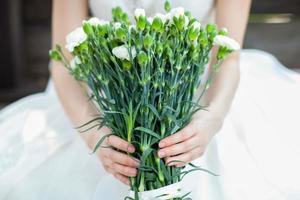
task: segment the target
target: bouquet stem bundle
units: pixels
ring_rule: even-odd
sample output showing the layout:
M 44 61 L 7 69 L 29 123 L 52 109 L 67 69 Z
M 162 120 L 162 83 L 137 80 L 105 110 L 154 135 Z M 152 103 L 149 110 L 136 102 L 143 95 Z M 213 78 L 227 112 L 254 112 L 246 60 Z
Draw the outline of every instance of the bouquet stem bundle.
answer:
M 203 82 L 202 77 L 206 67 L 210 60 L 209 56 L 213 45 L 219 45 L 217 57 L 218 63 L 236 48 L 234 41 L 226 36 L 227 32 L 223 29 L 218 31 L 216 26 L 212 24 L 202 27 L 198 21 L 188 12 L 184 12 L 183 8 L 170 9 L 168 2 L 164 5 L 168 14 L 158 14 L 152 18 L 147 18 L 143 9 L 137 9 L 135 13 L 136 26 L 130 23 L 127 15 L 118 7 L 113 9 L 113 22 L 108 22 L 94 18 L 83 22 L 83 26 L 68 35 L 66 48 L 73 54 L 74 58 L 70 63 L 65 57 L 60 46 L 50 51 L 50 56 L 55 60 L 62 62 L 76 79 L 88 85 L 91 92 L 91 98 L 99 109 L 101 115 L 79 128 L 89 129 L 96 126 L 100 128 L 105 126 L 111 129 L 112 134 L 124 139 L 136 147 L 136 152 L 130 155 L 140 160 L 140 165 L 138 174 L 135 178 L 131 178 L 131 190 L 135 193 L 134 197 L 125 197 L 129 199 L 140 199 L 139 192 L 149 191 L 180 182 L 185 175 L 190 172 L 183 167 L 179 168 L 170 166 L 157 156 L 158 144 L 160 140 L 177 132 L 191 121 L 193 114 L 200 110 L 205 108 L 197 103 L 208 86 L 209 82 L 203 83 L 205 86 L 200 95 L 196 98 L 196 93 L 200 84 Z M 100 147 L 107 135 L 100 138 L 95 147 L 94 152 Z M 185 199 L 188 195 L 183 195 L 179 197 L 172 197 L 169 199 L 178 200 Z M 191 164 L 195 170 L 204 170 Z

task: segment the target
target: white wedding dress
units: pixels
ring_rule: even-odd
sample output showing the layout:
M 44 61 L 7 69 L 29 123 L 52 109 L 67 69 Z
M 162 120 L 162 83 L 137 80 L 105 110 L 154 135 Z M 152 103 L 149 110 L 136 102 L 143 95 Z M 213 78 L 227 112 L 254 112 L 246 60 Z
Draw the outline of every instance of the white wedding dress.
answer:
M 287 69 L 270 54 L 256 50 L 241 50 L 241 80 L 230 110 L 221 129 L 211 142 L 204 156 L 194 162 L 220 175 L 215 177 L 202 172 L 195 172 L 184 179 L 184 186 L 193 192 L 191 196 L 195 200 L 300 200 L 300 75 Z M 112 200 L 122 200 L 128 193 L 128 188 L 117 181 L 110 175 L 105 172 L 96 156 L 92 155 L 69 121 L 60 104 L 50 80 L 49 86 L 45 92 L 29 96 L 14 103 L 1 110 L 0 115 L 0 200 Z M 131 14 L 136 7 L 145 7 L 148 16 L 158 12 L 163 12 L 163 0 L 91 0 L 90 4 L 93 14 L 99 18 L 110 19 L 110 8 L 119 5 Z M 214 3 L 212 0 L 194 1 L 172 0 L 172 7 L 183 6 L 204 22 L 212 21 Z

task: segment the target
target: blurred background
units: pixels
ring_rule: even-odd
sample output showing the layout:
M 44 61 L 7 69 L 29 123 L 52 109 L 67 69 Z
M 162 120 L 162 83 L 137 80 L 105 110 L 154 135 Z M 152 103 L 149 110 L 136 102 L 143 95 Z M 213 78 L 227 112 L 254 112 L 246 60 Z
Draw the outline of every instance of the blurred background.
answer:
M 51 46 L 51 0 L 0 0 L 0 42 L 1 46 L 0 51 L 0 109 L 11 102 L 30 94 L 43 91 L 46 87 L 49 76 L 48 64 L 49 60 L 48 55 L 48 51 Z M 300 72 L 300 0 L 253 0 L 250 18 L 244 46 L 246 48 L 262 49 L 273 54 L 286 66 L 292 69 Z

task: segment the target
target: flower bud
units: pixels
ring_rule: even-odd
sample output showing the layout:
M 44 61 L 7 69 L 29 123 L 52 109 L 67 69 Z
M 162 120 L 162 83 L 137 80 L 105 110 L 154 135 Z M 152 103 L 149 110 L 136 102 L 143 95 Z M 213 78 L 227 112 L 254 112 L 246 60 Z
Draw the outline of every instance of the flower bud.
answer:
M 56 50 L 50 50 L 49 53 L 50 58 L 56 61 L 61 61 L 62 59 L 62 58 L 59 52 L 55 49 Z
M 159 42 L 158 44 L 157 42 L 156 49 L 155 50 L 157 54 L 161 56 L 161 55 L 163 52 L 163 44 Z
M 145 10 L 141 8 L 137 8 L 136 10 L 135 8 L 134 15 L 136 19 L 139 19 L 141 17 L 143 17 L 144 19 L 145 15 Z
M 188 33 L 188 37 L 190 41 L 192 41 L 196 40 L 198 36 L 198 32 L 196 30 L 192 29 L 190 29 Z
M 121 17 L 123 13 L 122 9 L 120 9 L 122 8 L 118 6 L 112 9 L 112 16 L 114 21 L 118 21 Z
M 135 45 L 137 48 L 138 49 L 142 49 L 143 47 L 143 43 L 142 39 L 138 38 L 136 38 Z
M 173 52 L 170 46 L 166 46 L 166 53 L 167 57 L 172 58 L 173 58 Z
M 201 47 L 202 48 L 206 48 L 208 44 L 208 39 L 207 34 L 205 29 L 203 30 L 201 30 L 197 40 Z
M 201 27 L 201 25 L 198 21 L 194 21 L 192 24 L 192 28 L 199 31 Z
M 161 19 L 157 17 L 155 17 L 152 23 L 152 26 L 151 26 L 153 30 L 158 31 L 156 32 L 161 32 L 163 30 L 162 26 L 163 28 L 163 23 Z
M 178 30 L 183 30 L 186 24 L 185 22 L 185 18 L 183 17 L 175 18 L 174 16 L 173 21 Z
M 127 71 L 129 71 L 132 67 L 132 63 L 130 61 L 126 60 L 122 60 L 121 62 L 122 62 L 123 69 Z
M 144 66 L 147 62 L 148 58 L 147 54 L 143 51 L 139 52 L 139 54 L 137 55 L 137 59 L 140 66 Z
M 215 24 L 209 24 L 206 26 L 206 30 L 208 34 L 209 34 L 211 38 L 214 38 L 217 34 L 217 28 Z
M 169 1 L 170 0 L 166 0 L 164 4 L 164 8 L 166 12 L 169 12 L 171 9 L 171 5 Z
M 178 8 L 174 8 L 170 11 L 172 19 L 173 18 L 177 18 L 185 16 L 184 15 L 184 8 L 182 7 L 176 7 Z
M 162 22 L 163 24 L 167 22 L 166 21 L 168 20 L 168 15 L 167 14 L 165 15 L 160 13 L 156 13 L 154 17 L 155 18 L 159 18 Z
M 151 47 L 153 43 L 153 39 L 151 35 L 147 34 L 144 38 L 144 47 L 147 49 Z
M 119 39 L 123 41 L 124 39 L 125 41 L 126 35 L 126 34 L 124 30 L 122 28 L 118 28 L 116 31 L 116 35 Z
M 220 28 L 218 35 L 224 35 L 224 36 L 228 35 L 228 30 L 226 28 L 222 28 L 221 30 Z
M 86 34 L 93 34 L 94 33 L 92 25 L 89 23 L 83 23 L 83 29 Z
M 102 37 L 106 34 L 108 30 L 108 26 L 101 26 L 97 28 L 97 35 L 101 37 Z
M 139 17 L 137 20 L 137 28 L 140 30 L 144 30 L 146 26 L 147 22 L 146 18 L 142 17 Z
M 129 24 L 130 24 L 130 21 L 128 15 L 125 13 L 123 13 L 121 18 L 124 23 Z

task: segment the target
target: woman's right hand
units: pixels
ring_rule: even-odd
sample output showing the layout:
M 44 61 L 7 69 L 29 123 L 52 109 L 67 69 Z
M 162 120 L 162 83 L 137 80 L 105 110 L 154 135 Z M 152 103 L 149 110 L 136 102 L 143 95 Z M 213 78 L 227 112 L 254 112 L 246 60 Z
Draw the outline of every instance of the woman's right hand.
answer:
M 98 151 L 98 155 L 106 171 L 125 184 L 130 185 L 129 177 L 135 177 L 137 174 L 137 169 L 139 165 L 139 161 L 129 156 L 127 153 L 133 153 L 135 150 L 134 146 L 126 141 L 116 136 L 110 135 L 112 136 L 107 137 L 103 145 L 104 146 L 109 146 L 113 148 L 100 148 Z

